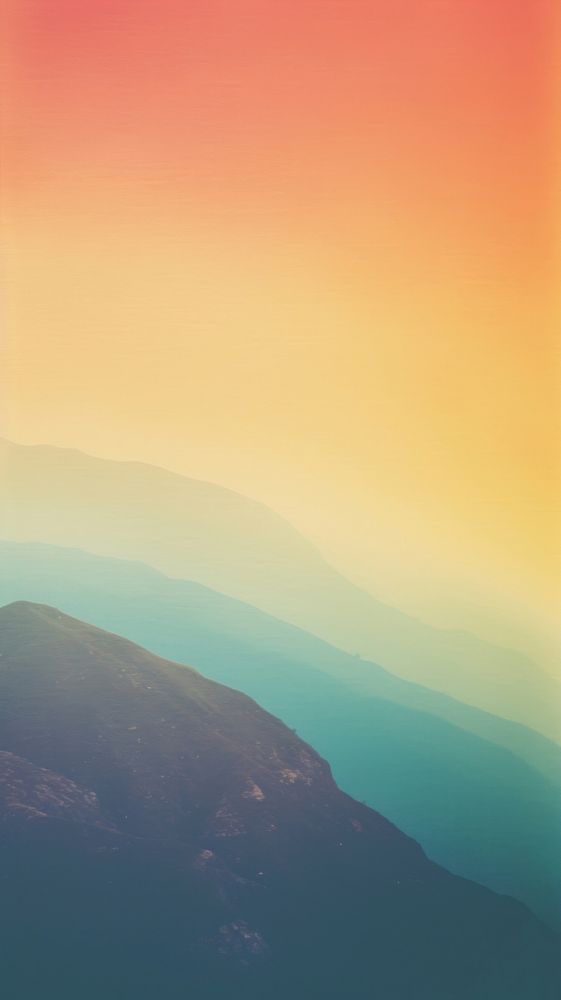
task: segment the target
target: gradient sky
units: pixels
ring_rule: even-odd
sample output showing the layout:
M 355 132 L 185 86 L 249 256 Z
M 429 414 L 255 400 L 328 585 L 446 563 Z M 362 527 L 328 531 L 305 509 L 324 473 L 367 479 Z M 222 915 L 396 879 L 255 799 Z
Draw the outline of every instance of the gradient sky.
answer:
M 6 333 L 3 339 L 3 433 L 14 440 L 69 445 L 107 457 L 138 458 L 233 487 L 269 503 L 315 539 L 338 565 L 385 599 L 446 625 L 458 623 L 532 649 L 550 629 L 559 595 L 559 346 L 553 327 L 555 248 L 552 222 L 555 100 L 554 0 L 71 0 L 8 0 L 2 68 L 6 97 L 3 116 Z

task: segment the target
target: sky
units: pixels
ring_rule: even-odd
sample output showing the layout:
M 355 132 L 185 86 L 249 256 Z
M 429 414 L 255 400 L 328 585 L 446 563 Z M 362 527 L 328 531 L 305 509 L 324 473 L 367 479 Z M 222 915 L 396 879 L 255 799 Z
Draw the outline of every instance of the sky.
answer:
M 72 446 L 105 457 L 139 459 L 228 486 L 267 502 L 313 539 L 336 565 L 379 597 L 439 624 L 464 626 L 553 662 L 552 634 L 560 595 L 560 519 L 559 340 L 553 324 L 559 249 L 555 230 L 558 49 L 552 0 L 68 0 L 4 0 L 2 144 L 4 331 L 2 338 L 2 433 L 14 441 Z

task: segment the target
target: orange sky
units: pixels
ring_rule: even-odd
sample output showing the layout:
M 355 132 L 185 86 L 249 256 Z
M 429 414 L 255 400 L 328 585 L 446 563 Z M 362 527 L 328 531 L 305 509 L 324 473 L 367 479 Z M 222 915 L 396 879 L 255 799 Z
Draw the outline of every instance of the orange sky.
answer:
M 2 62 L 6 96 L 3 120 L 6 317 L 3 433 L 17 441 L 67 444 L 107 456 L 140 458 L 219 482 L 265 500 L 314 537 L 348 572 L 388 599 L 448 624 L 458 621 L 516 643 L 553 617 L 557 592 L 559 479 L 558 350 L 551 321 L 554 301 L 553 186 L 554 66 L 553 0 L 209 0 L 28 0 L 5 4 L 9 29 Z

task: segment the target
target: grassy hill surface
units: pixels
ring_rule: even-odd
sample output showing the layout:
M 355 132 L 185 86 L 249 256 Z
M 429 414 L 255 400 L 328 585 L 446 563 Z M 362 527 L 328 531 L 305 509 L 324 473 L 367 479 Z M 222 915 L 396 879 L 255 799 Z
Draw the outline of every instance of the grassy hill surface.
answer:
M 3 980 L 9 996 L 77 997 L 200 998 L 294 997 L 300 1000 L 343 997 L 438 1000 L 552 1000 L 559 995 L 555 941 L 522 905 L 452 876 L 428 861 L 418 846 L 379 815 L 339 791 L 323 758 L 249 698 L 49 607 L 19 601 L 0 610 L 0 858 L 3 892 L 2 916 Z

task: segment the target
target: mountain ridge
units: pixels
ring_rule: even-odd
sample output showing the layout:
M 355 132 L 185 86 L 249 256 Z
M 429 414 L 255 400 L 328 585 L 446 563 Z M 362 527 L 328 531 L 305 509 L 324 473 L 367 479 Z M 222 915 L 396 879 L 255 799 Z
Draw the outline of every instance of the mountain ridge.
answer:
M 0 447 L 4 476 L 0 488 L 0 509 L 5 537 L 12 540 L 40 541 L 82 548 L 93 553 L 143 561 L 172 576 L 189 578 L 253 605 L 285 621 L 295 624 L 343 649 L 371 658 L 397 675 L 438 690 L 497 715 L 519 721 L 559 742 L 560 738 L 557 702 L 561 686 L 522 655 L 493 646 L 468 634 L 436 629 L 378 601 L 333 570 L 318 550 L 285 520 L 265 505 L 218 486 L 139 463 L 92 458 L 85 453 L 48 446 L 22 446 L 3 443 Z
M 195 666 L 214 680 L 240 689 L 294 728 L 330 761 L 341 787 L 382 812 L 423 845 L 429 855 L 454 872 L 521 899 L 550 922 L 559 923 L 561 902 L 558 839 L 561 829 L 559 793 L 561 751 L 542 737 L 402 681 L 372 664 L 364 663 L 290 626 L 195 583 L 165 578 L 152 568 L 42 545 L 0 542 L 0 601 L 25 598 L 62 606 L 77 617 L 129 638 L 161 656 Z M 350 673 L 369 669 L 370 692 L 343 685 Z
M 427 860 L 418 846 L 380 816 L 337 790 L 325 760 L 247 697 L 52 608 L 17 602 L 0 610 L 0 787 L 8 764 L 31 776 L 31 793 L 40 785 L 71 788 L 65 821 L 59 815 L 31 817 L 0 809 L 4 907 L 0 923 L 7 949 L 7 981 L 21 988 L 40 973 L 44 991 L 56 980 L 58 998 L 98 996 L 101 984 L 123 997 L 179 997 L 178 984 L 202 998 L 223 996 L 226 983 L 233 997 L 341 997 L 350 988 L 356 997 L 410 998 L 412 989 L 421 1000 L 529 999 L 528 982 L 533 1000 L 553 1000 L 558 986 L 553 939 L 519 904 L 449 875 Z M 75 821 L 73 795 L 96 795 L 106 826 Z M 61 936 L 67 946 L 62 967 L 54 943 Z M 37 970 L 26 959 L 30 944 L 36 943 Z M 390 958 L 404 952 L 406 963 Z

